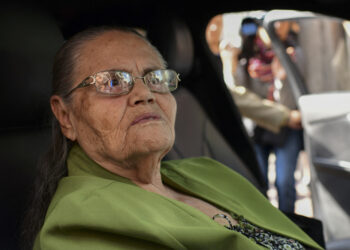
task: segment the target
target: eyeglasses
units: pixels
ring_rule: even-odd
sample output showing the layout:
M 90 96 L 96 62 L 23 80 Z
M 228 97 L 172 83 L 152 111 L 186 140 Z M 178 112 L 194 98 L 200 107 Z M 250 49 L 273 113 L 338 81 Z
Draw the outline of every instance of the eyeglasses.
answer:
M 173 70 L 169 69 L 157 69 L 159 70 L 154 70 L 147 73 L 142 77 L 133 76 L 128 72 L 113 70 L 99 72 L 93 75 L 88 77 L 66 94 L 65 97 L 68 97 L 74 91 L 79 88 L 88 87 L 86 86 L 94 85 L 96 89 L 99 93 L 115 96 L 123 95 L 128 93 L 133 89 L 134 83 L 136 79 L 142 79 L 144 83 L 152 92 L 163 93 L 168 93 L 176 89 L 180 80 L 178 73 Z

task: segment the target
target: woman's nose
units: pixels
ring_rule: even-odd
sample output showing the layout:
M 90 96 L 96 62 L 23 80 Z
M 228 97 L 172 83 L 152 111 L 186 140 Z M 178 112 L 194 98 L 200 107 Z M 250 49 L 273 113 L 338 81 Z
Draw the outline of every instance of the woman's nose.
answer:
M 130 96 L 129 101 L 130 101 L 130 105 L 135 106 L 133 105 L 144 104 L 149 104 L 155 102 L 155 97 L 154 93 L 150 91 L 150 90 L 146 84 L 144 84 L 143 79 L 135 79 L 134 87 L 133 88 L 129 96 Z

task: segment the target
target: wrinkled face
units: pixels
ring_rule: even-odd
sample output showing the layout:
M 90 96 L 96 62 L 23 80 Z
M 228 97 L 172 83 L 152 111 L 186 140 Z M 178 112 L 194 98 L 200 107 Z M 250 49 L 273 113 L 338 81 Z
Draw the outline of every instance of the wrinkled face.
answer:
M 131 92 L 121 96 L 109 96 L 98 93 L 94 86 L 77 89 L 72 95 L 71 118 L 76 139 L 87 154 L 93 159 L 98 162 L 122 163 L 131 162 L 139 157 L 151 154 L 164 156 L 169 151 L 173 144 L 175 135 L 174 128 L 176 109 L 176 102 L 171 93 L 163 94 L 151 92 L 141 79 L 136 79 L 135 84 Z M 74 76 L 74 87 L 85 78 L 97 72 L 111 69 L 129 72 L 134 76 L 142 76 L 150 70 L 165 68 L 160 59 L 155 52 L 145 41 L 133 34 L 119 31 L 111 31 L 105 33 L 94 40 L 86 43 L 81 50 Z

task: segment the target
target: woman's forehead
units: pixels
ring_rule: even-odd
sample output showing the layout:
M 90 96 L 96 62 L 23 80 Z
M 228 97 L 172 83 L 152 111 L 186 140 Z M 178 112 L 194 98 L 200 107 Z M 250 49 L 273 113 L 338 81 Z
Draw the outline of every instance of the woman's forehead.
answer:
M 118 31 L 110 31 L 102 34 L 92 40 L 87 42 L 83 47 L 82 54 L 86 56 L 91 55 L 95 56 L 100 55 L 106 56 L 111 55 L 120 57 L 125 56 L 133 55 L 146 54 L 152 57 L 157 57 L 156 53 L 148 43 L 143 39 L 135 34 L 130 32 Z
M 144 40 L 133 33 L 128 32 L 111 31 L 113 32 L 106 32 L 95 39 L 86 43 L 81 50 L 79 57 L 77 68 L 79 70 L 84 74 L 91 74 L 100 71 L 115 68 L 124 69 L 128 69 L 128 71 L 134 71 L 135 67 L 140 68 L 147 68 L 162 67 L 162 61 L 154 49 Z

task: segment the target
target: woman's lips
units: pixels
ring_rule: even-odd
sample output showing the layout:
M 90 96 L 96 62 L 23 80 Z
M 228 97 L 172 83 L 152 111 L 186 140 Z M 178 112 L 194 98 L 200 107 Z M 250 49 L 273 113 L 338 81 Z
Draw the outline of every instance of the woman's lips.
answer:
M 160 120 L 161 118 L 161 116 L 157 114 L 151 113 L 147 113 L 136 117 L 131 124 L 131 126 L 137 124 L 148 122 L 154 120 Z

